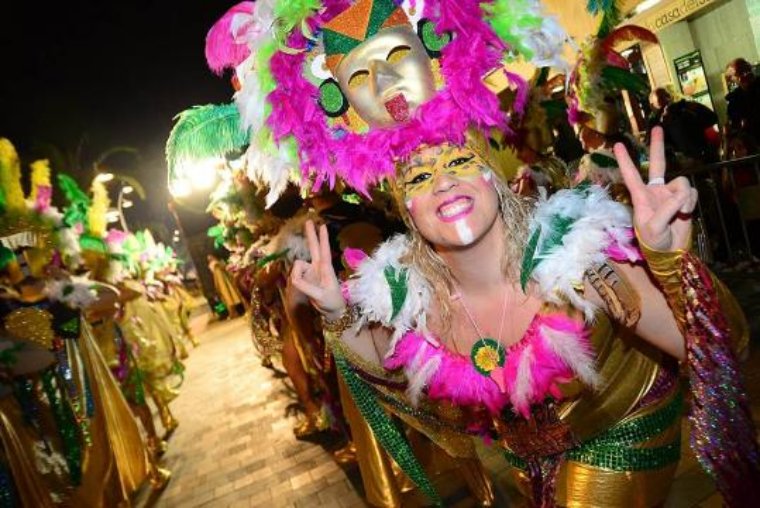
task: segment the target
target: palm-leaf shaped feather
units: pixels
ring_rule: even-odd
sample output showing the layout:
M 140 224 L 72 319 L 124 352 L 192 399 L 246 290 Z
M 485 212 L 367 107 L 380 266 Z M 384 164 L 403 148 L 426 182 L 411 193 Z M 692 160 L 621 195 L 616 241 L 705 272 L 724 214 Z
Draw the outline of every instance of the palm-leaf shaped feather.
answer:
M 229 104 L 196 106 L 180 113 L 175 117 L 176 122 L 170 134 L 166 147 L 166 156 L 170 174 L 174 173 L 179 164 L 185 161 L 195 161 L 223 156 L 228 153 L 241 149 L 248 144 L 249 134 L 241 125 L 239 112 L 235 103 Z
M 606 37 L 622 20 L 622 15 L 619 0 L 588 0 L 587 5 L 588 12 L 595 16 L 598 15 L 602 16 L 597 34 L 599 39 Z
M 520 281 L 522 289 L 525 290 L 527 283 L 536 267 L 539 265 L 545 256 L 552 253 L 554 249 L 562 244 L 564 236 L 568 233 L 577 219 L 573 217 L 569 217 L 558 215 L 552 216 L 551 226 L 548 231 L 544 231 L 539 225 L 531 236 L 525 251 L 521 268 L 521 272 Z

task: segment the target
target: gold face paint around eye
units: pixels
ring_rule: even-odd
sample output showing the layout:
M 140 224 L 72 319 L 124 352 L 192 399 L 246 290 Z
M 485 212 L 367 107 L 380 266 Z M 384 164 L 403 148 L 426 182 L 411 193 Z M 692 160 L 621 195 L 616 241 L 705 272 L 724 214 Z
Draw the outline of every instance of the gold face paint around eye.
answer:
M 335 71 L 335 76 L 343 92 L 356 113 L 372 127 L 388 127 L 407 120 L 419 106 L 431 99 L 435 93 L 435 80 L 432 70 L 432 63 L 419 38 L 411 26 L 398 26 L 385 29 L 352 50 L 341 61 Z
M 404 196 L 407 201 L 432 192 L 434 184 L 439 176 L 444 175 L 461 180 L 473 180 L 482 176 L 487 176 L 490 170 L 482 159 L 468 148 L 449 145 L 442 145 L 425 158 L 417 156 L 412 157 L 408 166 L 403 172 L 402 177 Z

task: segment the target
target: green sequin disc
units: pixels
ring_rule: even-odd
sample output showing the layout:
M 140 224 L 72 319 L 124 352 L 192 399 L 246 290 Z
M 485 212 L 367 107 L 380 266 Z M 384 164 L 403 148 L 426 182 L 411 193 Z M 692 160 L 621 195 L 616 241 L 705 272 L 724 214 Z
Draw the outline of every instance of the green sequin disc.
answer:
M 328 116 L 335 117 L 340 116 L 345 113 L 348 107 L 348 103 L 337 82 L 333 79 L 328 79 L 319 87 L 320 95 L 319 102 L 321 106 L 328 115 Z
M 476 370 L 484 376 L 489 376 L 493 370 L 504 365 L 506 357 L 506 353 L 503 346 L 497 341 L 491 338 L 483 338 L 478 340 L 471 350 L 471 360 Z
M 451 34 L 447 33 L 444 33 L 439 36 L 435 31 L 435 24 L 427 20 L 422 20 L 419 28 L 419 32 L 426 49 L 433 54 L 439 54 L 442 49 L 451 41 Z

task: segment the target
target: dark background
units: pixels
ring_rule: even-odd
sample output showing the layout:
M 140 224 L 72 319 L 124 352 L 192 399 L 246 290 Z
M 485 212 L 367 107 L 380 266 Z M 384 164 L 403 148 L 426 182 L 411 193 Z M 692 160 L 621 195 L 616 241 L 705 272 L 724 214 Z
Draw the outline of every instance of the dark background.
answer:
M 233 92 L 228 77 L 218 78 L 206 68 L 204 53 L 205 33 L 235 1 L 153 1 L 147 0 L 38 2 L 13 0 L 4 3 L 0 16 L 0 55 L 2 59 L 0 78 L 0 136 L 9 138 L 16 146 L 24 162 L 44 157 L 52 159 L 53 171 L 71 172 L 83 186 L 88 185 L 93 173 L 93 162 L 112 147 L 125 146 L 137 149 L 139 156 L 121 154 L 107 159 L 113 169 L 137 176 L 148 192 L 148 201 L 127 211 L 130 224 L 149 224 L 168 216 L 166 205 L 168 198 L 164 147 L 175 114 L 193 105 L 230 101 Z M 195 229 L 191 219 L 185 228 Z

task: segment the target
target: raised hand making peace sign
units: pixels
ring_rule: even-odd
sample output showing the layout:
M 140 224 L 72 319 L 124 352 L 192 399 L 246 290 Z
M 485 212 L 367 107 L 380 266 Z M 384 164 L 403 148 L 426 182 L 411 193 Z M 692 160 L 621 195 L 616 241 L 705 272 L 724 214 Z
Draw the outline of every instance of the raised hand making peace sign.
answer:
M 332 265 L 332 259 L 327 229 L 326 225 L 321 225 L 318 238 L 313 221 L 307 221 L 305 231 L 311 258 L 311 262 L 296 260 L 291 271 L 290 279 L 293 286 L 307 296 L 315 308 L 329 321 L 335 321 L 342 315 L 346 307 L 346 303 L 343 297 L 338 279 Z
M 637 169 L 623 145 L 619 143 L 615 145 L 614 150 L 625 184 L 630 193 L 633 206 L 633 221 L 640 240 L 650 248 L 660 251 L 672 251 L 688 248 L 691 234 L 691 215 L 697 203 L 697 192 L 685 177 L 679 177 L 666 184 L 664 179 L 666 168 L 664 137 L 663 128 L 655 127 L 652 132 L 651 139 L 648 184 L 644 183 Z

